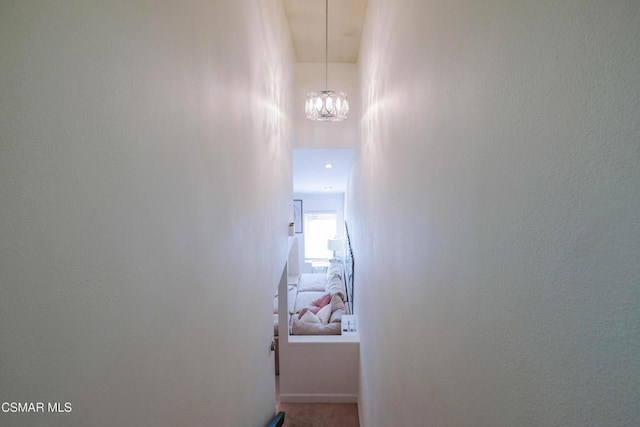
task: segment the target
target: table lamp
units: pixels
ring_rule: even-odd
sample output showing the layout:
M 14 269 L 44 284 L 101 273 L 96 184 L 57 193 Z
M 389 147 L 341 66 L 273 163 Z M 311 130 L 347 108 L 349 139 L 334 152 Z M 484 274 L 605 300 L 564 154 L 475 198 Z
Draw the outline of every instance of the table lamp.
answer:
M 338 259 L 336 256 L 336 251 L 342 251 L 344 242 L 342 239 L 328 239 L 327 249 L 333 251 L 333 259 Z

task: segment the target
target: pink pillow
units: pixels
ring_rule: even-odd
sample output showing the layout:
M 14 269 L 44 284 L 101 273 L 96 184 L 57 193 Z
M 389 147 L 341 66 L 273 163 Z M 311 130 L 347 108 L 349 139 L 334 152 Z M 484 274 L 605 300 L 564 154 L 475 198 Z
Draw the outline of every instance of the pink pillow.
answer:
M 308 311 L 312 312 L 313 314 L 317 314 L 320 309 L 324 307 L 330 303 L 332 298 L 331 294 L 326 294 L 314 301 L 309 305 L 305 307 L 300 310 L 298 319 L 301 319 L 304 314 Z
M 331 298 L 332 298 L 331 294 L 326 294 L 311 303 L 312 306 L 316 306 L 321 308 L 327 305 L 331 302 Z

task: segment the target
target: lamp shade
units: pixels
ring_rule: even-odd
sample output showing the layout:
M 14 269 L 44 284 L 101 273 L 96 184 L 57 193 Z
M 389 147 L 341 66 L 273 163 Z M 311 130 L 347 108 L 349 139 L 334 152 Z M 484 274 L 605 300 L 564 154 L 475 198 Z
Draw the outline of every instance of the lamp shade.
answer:
M 349 105 L 346 94 L 342 92 L 326 91 L 308 92 L 305 107 L 306 115 L 308 119 L 316 121 L 342 121 L 346 119 L 349 111 Z
M 327 249 L 333 251 L 339 251 L 343 249 L 343 240 L 341 239 L 328 239 Z

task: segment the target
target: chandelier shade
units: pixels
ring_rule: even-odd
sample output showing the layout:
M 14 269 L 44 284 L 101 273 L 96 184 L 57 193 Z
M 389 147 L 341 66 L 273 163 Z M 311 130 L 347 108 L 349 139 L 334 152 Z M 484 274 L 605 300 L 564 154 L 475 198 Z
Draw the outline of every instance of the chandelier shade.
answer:
M 325 0 L 326 11 L 325 20 L 325 91 L 316 91 L 307 93 L 307 97 L 305 105 L 305 111 L 307 119 L 315 121 L 341 121 L 347 118 L 349 110 L 349 105 L 346 93 L 327 90 L 328 74 L 328 0 Z
M 341 121 L 347 118 L 349 110 L 349 105 L 347 95 L 343 92 L 325 91 L 316 92 L 308 92 L 305 107 L 305 111 L 308 119 L 318 121 Z

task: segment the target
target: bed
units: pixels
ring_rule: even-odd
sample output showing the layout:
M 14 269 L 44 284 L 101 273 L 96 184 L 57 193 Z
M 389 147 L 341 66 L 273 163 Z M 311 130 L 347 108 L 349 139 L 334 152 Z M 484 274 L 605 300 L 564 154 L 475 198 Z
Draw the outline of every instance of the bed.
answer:
M 331 260 L 326 272 L 288 276 L 287 297 L 287 322 L 290 335 L 341 335 L 341 319 L 343 315 L 353 313 L 353 274 L 354 270 L 353 255 L 348 227 L 345 222 L 345 256 L 340 259 Z M 273 301 L 273 318 L 274 336 L 279 336 L 278 307 L 278 295 L 276 294 Z

